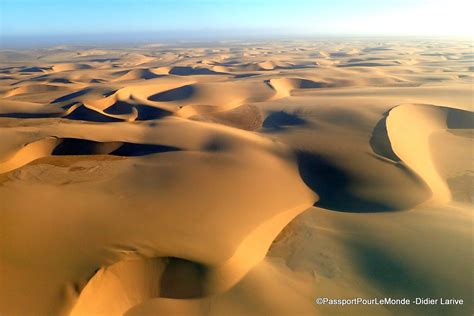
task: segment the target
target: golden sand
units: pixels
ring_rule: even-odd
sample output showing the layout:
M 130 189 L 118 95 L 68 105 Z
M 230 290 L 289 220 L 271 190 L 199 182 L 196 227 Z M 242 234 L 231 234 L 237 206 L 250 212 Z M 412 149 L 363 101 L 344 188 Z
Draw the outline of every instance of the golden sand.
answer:
M 131 49 L 93 49 L 59 48 L 0 52 L 0 315 L 9 315 L 371 315 L 468 315 L 473 308 L 472 253 L 473 146 L 473 62 L 472 43 L 459 41 L 330 40 L 285 42 L 220 44 L 215 46 L 147 46 Z M 370 305 L 332 306 L 314 304 L 317 297 L 340 298 L 423 297 L 464 299 L 464 306 Z

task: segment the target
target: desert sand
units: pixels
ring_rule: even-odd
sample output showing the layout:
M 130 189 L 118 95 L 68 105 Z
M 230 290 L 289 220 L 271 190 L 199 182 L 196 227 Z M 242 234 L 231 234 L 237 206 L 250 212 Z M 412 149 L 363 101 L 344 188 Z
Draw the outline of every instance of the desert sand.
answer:
M 79 47 L 0 51 L 0 315 L 197 315 L 470 315 L 473 310 L 473 127 L 473 42 L 459 40 L 355 39 L 272 41 L 143 45 L 135 48 Z M 316 298 L 463 298 L 464 305 L 317 305 Z

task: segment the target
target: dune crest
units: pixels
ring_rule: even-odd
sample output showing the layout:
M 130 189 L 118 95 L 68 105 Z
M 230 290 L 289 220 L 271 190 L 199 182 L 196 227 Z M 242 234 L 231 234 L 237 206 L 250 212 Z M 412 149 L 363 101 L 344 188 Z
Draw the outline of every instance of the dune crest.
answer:
M 472 160 L 474 117 L 472 110 L 472 43 L 456 40 L 320 39 L 276 42 L 161 43 L 125 48 L 53 47 L 49 49 L 0 52 L 0 315 L 49 315 L 184 315 L 188 316 L 329 315 L 465 315 L 473 306 L 471 280 L 465 276 L 472 272 L 472 182 L 474 175 Z M 317 297 L 340 298 L 369 297 L 452 297 L 465 300 L 463 306 L 373 305 L 332 306 L 314 304 Z
M 451 193 L 446 183 L 446 179 L 442 178 L 434 161 L 433 162 L 432 151 L 430 147 L 430 137 L 438 132 L 443 132 L 448 133 L 450 129 L 469 128 L 473 128 L 474 113 L 470 112 L 451 108 L 420 104 L 402 104 L 389 111 L 386 121 L 387 131 L 394 153 L 421 177 L 429 186 L 433 194 L 430 202 L 437 204 L 443 204 L 451 201 Z M 463 122 L 470 122 L 465 126 Z M 435 136 L 439 137 L 439 133 Z

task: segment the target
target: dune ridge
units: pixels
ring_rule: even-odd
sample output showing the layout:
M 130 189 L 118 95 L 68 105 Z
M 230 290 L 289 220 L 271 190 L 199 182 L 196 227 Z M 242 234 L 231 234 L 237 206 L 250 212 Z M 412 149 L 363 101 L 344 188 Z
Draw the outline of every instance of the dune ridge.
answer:
M 118 49 L 70 47 L 0 52 L 0 315 L 43 315 L 217 315 L 464 315 L 473 308 L 472 283 L 465 276 L 472 272 L 472 155 L 474 119 L 472 108 L 472 43 L 454 40 L 369 40 L 345 41 L 336 39 L 263 42 L 160 44 Z M 316 305 L 316 297 L 452 297 L 465 299 L 463 306 Z
M 474 117 L 472 112 L 449 108 L 430 105 L 410 104 L 403 104 L 394 108 L 388 113 L 386 125 L 387 125 L 387 131 L 394 153 L 420 176 L 429 185 L 433 195 L 431 201 L 436 204 L 448 203 L 451 199 L 451 193 L 446 183 L 446 179 L 443 179 L 438 172 L 431 153 L 429 140 L 431 135 L 438 131 L 442 131 L 447 132 L 451 129 L 461 128 L 463 121 L 469 121 L 468 128 L 472 128 Z M 450 118 L 457 117 L 454 119 L 448 120 Z

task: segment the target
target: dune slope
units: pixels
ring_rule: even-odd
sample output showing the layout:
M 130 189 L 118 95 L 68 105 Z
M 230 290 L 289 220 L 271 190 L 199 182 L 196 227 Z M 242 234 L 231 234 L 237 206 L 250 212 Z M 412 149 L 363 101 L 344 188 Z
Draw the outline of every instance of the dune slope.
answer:
M 461 41 L 368 40 L 345 41 L 335 40 L 204 44 L 144 46 L 119 49 L 56 48 L 18 52 L 0 51 L 0 315 L 33 315 L 200 315 L 467 315 L 473 309 L 472 252 L 473 154 L 472 43 Z M 463 305 L 317 305 L 317 297 L 338 298 L 427 297 L 463 300 Z

